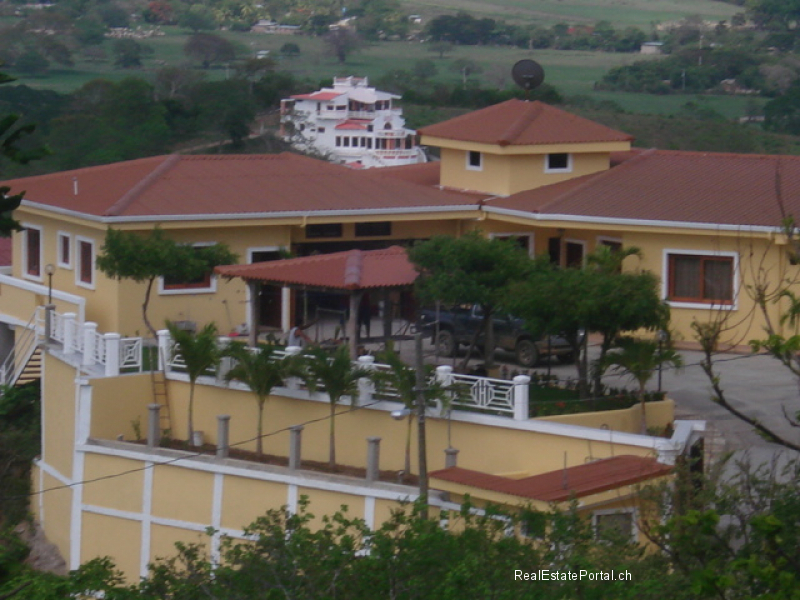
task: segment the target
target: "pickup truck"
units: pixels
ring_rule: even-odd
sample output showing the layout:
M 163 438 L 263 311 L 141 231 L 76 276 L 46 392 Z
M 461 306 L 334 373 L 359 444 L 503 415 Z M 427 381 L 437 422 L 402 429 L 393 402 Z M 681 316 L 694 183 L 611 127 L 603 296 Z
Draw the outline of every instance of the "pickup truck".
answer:
M 506 313 L 498 313 L 494 318 L 494 331 L 496 347 L 514 353 L 518 364 L 527 368 L 535 366 L 543 356 L 556 356 L 561 363 L 574 362 L 574 353 L 572 348 L 562 336 L 546 336 L 538 340 L 524 329 L 524 321 Z M 420 325 L 424 333 L 431 336 L 432 343 L 437 344 L 438 354 L 444 356 L 454 356 L 461 345 L 469 345 L 476 331 L 483 325 L 483 311 L 479 305 L 460 305 L 447 309 L 421 309 L 420 314 Z M 484 336 L 481 333 L 476 344 L 480 345 Z M 438 317 L 438 345 L 436 339 Z

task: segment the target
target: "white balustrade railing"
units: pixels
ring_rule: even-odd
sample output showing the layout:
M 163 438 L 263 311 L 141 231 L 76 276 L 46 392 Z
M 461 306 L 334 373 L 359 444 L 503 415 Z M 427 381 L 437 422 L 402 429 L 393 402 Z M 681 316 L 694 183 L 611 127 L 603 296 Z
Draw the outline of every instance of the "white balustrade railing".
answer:
M 466 375 L 454 374 L 450 366 L 441 366 L 436 369 L 435 380 L 449 396 L 450 410 L 462 410 L 499 416 L 507 416 L 517 420 L 527 420 L 529 416 L 529 389 L 530 377 L 522 375 L 514 377 L 513 381 Z M 366 376 L 359 383 L 358 404 L 364 404 L 373 400 L 402 401 L 399 393 L 394 387 L 384 381 L 376 390 L 374 379 Z M 167 372 L 185 373 L 185 363 L 170 338 L 168 330 L 159 331 L 159 345 L 161 346 Z M 373 356 L 363 356 L 359 358 L 356 366 L 362 369 L 378 372 L 391 370 L 391 366 L 374 362 Z M 282 360 L 289 356 L 301 353 L 301 348 L 289 347 L 284 350 L 278 350 L 273 353 L 274 360 Z M 286 381 L 286 388 L 295 390 L 308 389 L 298 378 L 293 377 Z M 223 379 L 225 373 L 221 370 L 217 372 L 209 371 L 207 375 Z M 231 369 L 235 364 L 231 359 L 223 370 Z M 439 415 L 443 412 L 443 403 L 437 402 Z M 325 392 L 321 383 L 314 391 Z M 220 343 L 229 343 L 229 339 L 223 338 Z M 254 348 L 250 351 L 258 351 Z

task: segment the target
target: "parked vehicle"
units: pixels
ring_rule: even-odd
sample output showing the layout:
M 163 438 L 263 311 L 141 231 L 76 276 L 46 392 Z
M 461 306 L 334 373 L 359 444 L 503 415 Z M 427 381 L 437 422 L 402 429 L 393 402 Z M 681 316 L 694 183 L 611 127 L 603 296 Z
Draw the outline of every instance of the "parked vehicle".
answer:
M 562 336 L 548 336 L 538 339 L 525 329 L 523 320 L 506 313 L 499 313 L 494 318 L 495 347 L 514 353 L 518 364 L 527 368 L 535 366 L 544 356 L 556 356 L 561 363 L 574 363 L 575 357 L 573 349 Z M 438 355 L 453 356 L 457 353 L 459 346 L 470 344 L 476 332 L 483 326 L 483 311 L 479 305 L 460 305 L 447 309 L 421 309 L 420 314 L 420 324 L 423 332 L 431 337 L 432 342 L 437 346 Z M 484 336 L 482 331 L 477 340 L 477 345 L 481 346 Z

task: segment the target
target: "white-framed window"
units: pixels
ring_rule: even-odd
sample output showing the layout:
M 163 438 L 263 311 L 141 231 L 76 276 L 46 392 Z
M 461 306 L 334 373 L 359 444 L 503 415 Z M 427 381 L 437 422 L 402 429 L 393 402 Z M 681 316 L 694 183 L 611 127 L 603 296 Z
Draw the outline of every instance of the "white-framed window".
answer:
M 734 252 L 723 252 L 671 249 L 666 249 L 663 256 L 662 296 L 674 307 L 705 308 L 712 307 L 735 309 L 737 304 L 738 254 Z
M 481 152 L 471 150 L 466 152 L 466 170 L 481 171 L 483 167 L 483 157 Z
M 42 228 L 37 226 L 23 223 L 22 240 L 22 274 L 24 278 L 31 279 L 37 281 L 42 281 L 43 264 L 42 263 Z
M 529 256 L 533 257 L 535 252 L 534 243 L 534 233 L 530 232 L 511 232 L 509 233 L 490 233 L 490 238 L 495 239 L 513 240 L 524 250 L 528 253 Z
M 635 543 L 637 534 L 636 517 L 636 510 L 633 508 L 619 508 L 615 509 L 600 510 L 592 512 L 592 525 L 594 533 L 596 539 L 600 540 L 623 539 L 629 539 Z
M 68 269 L 72 269 L 72 237 L 68 232 L 59 231 L 57 234 L 57 265 L 62 268 Z
M 604 246 L 609 248 L 613 251 L 618 251 L 622 249 L 623 245 L 623 240 L 619 238 L 604 236 L 597 236 L 596 247 Z
M 570 173 L 573 169 L 573 158 L 571 153 L 551 153 L 546 155 L 545 160 L 545 173 Z
M 159 286 L 158 293 L 161 295 L 174 295 L 204 293 L 216 293 L 217 283 L 216 275 L 215 277 L 211 269 L 201 276 L 190 280 L 182 280 L 165 278 L 163 277 L 159 278 Z M 193 248 L 198 249 L 214 245 L 214 242 L 204 242 L 192 244 Z
M 79 236 L 75 236 L 75 282 L 77 286 L 83 287 L 89 289 L 95 289 L 95 244 L 93 240 Z

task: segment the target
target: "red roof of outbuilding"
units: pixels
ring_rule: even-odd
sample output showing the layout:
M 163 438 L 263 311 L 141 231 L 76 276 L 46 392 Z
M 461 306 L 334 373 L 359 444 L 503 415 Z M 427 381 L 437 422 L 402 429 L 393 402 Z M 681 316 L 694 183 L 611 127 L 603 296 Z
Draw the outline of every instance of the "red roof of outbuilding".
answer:
M 340 130 L 367 130 L 369 121 L 356 119 L 351 119 L 336 125 L 335 129 Z
M 281 213 L 296 214 L 324 211 L 378 210 L 475 206 L 475 199 L 467 195 L 420 186 L 409 182 L 394 180 L 388 186 L 386 180 L 367 171 L 363 173 L 338 165 L 290 153 L 267 155 L 176 155 L 153 157 L 14 180 L 4 182 L 14 189 L 26 190 L 25 202 L 102 217 L 218 217 L 223 215 L 235 217 Z
M 531 213 L 584 216 L 590 218 L 697 223 L 712 225 L 756 226 L 777 227 L 787 215 L 800 214 L 800 157 L 792 156 L 733 154 L 651 150 L 639 154 L 606 171 L 488 201 L 487 206 Z
M 444 122 L 424 127 L 417 132 L 421 135 L 460 141 L 500 145 L 534 145 L 630 141 L 634 138 L 629 135 L 538 101 L 531 102 L 514 99 L 460 116 Z
M 214 272 L 226 278 L 239 277 L 248 281 L 253 281 L 352 290 L 370 288 L 407 286 L 413 284 L 418 274 L 413 265 L 408 259 L 405 249 L 397 245 L 386 249 L 372 250 L 368 251 L 356 250 L 244 265 L 231 265 L 216 267 Z
M 624 455 L 520 479 L 513 479 L 456 467 L 452 467 L 430 473 L 431 479 L 445 481 L 516 496 L 548 502 L 558 502 L 590 495 L 655 478 L 671 473 L 672 467 L 658 462 L 652 458 Z

